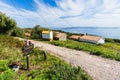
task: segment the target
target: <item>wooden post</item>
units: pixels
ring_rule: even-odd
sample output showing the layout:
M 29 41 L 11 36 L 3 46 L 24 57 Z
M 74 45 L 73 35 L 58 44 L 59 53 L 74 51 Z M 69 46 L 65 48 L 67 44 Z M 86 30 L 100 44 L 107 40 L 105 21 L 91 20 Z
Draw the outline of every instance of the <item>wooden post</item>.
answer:
M 26 58 L 27 70 L 29 70 L 29 55 L 27 55 Z
M 48 59 L 47 58 L 46 51 L 44 51 L 44 60 Z

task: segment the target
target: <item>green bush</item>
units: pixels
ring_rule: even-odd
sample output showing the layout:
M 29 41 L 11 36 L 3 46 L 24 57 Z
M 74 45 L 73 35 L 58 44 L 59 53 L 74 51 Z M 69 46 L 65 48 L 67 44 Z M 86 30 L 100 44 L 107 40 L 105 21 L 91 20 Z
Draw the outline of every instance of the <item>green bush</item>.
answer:
M 74 68 L 68 65 L 65 65 L 61 63 L 58 64 L 56 64 L 51 68 L 50 69 L 47 73 L 47 78 L 48 76 L 49 80 L 81 80 L 79 79 L 84 80 L 89 80 L 91 79 L 87 76 L 84 75 L 88 75 L 82 71 L 81 68 L 77 67 L 79 68 Z M 78 77 L 79 77 L 79 78 L 78 79 Z
M 1 19 L 0 24 L 0 34 L 7 34 L 13 29 L 16 27 L 16 22 L 5 14 L 4 15 L 1 11 L 0 13 L 0 21 Z
M 114 39 L 114 41 L 120 43 L 120 39 Z
M 19 37 L 25 37 L 25 33 L 23 29 L 17 28 L 15 28 L 11 33 L 10 35 L 12 36 Z
M 32 32 L 32 37 L 30 38 L 35 39 L 41 39 L 42 37 L 42 29 L 40 25 L 37 25 L 33 28 L 31 34 Z
M 32 71 L 31 74 L 32 79 L 37 80 L 37 79 L 42 80 L 91 80 L 90 76 L 89 78 L 88 76 L 83 70 L 82 71 L 80 67 L 76 68 L 64 63 L 60 61 L 56 63 L 54 63 L 54 65 L 48 68 L 43 71 L 39 71 L 35 72 L 37 71 Z
M 114 43 L 114 40 L 109 38 L 106 38 L 105 40 L 106 42 L 110 42 Z

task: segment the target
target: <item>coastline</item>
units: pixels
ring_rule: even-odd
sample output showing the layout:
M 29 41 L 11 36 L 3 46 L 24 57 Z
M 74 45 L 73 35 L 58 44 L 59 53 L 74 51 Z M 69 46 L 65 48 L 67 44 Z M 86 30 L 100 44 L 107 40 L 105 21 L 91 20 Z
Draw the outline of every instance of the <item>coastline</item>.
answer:
M 56 30 L 67 33 L 81 34 L 85 34 L 86 33 L 90 35 L 96 36 L 100 36 L 104 38 L 115 39 L 120 39 L 120 35 L 118 34 L 120 34 L 119 30 L 120 32 L 120 27 L 67 27 L 63 28 L 53 28 L 53 30 Z

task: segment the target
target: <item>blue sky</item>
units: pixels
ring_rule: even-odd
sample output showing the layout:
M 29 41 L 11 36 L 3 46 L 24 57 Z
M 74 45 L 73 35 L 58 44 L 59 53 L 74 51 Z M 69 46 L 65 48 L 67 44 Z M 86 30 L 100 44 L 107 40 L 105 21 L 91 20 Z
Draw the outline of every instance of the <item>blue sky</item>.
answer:
M 85 26 L 90 27 L 88 26 L 99 27 L 119 27 L 120 25 L 120 0 L 0 0 L 0 11 L 11 17 L 13 19 L 15 19 L 19 27 L 23 27 L 21 28 L 28 27 L 33 27 L 36 25 L 40 25 L 44 27 L 50 27 L 48 28 L 57 27 L 78 27 Z

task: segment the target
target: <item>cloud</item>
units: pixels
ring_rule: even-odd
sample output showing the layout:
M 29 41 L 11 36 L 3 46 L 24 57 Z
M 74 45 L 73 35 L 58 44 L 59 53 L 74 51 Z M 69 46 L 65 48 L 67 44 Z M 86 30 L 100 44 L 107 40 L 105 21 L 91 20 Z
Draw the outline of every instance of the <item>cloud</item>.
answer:
M 36 4 L 40 5 L 38 7 L 38 9 L 39 7 L 38 12 L 44 12 L 40 14 L 43 16 L 47 16 L 45 18 L 49 23 L 53 25 L 53 23 L 55 23 L 57 24 L 53 26 L 57 26 L 63 27 L 76 26 L 100 26 L 104 27 L 119 26 L 120 24 L 118 21 L 119 21 L 119 16 L 118 18 L 120 10 L 119 6 L 120 6 L 119 2 L 120 2 L 119 0 L 55 0 L 57 7 L 53 7 L 45 4 L 45 3 L 40 0 L 35 0 Z M 63 24 L 57 23 L 61 21 L 61 22 Z M 49 20 L 50 18 L 50 22 Z
M 104 13 L 110 13 L 114 11 L 119 8 L 120 8 L 120 1 L 118 0 L 104 0 L 103 7 L 104 7 L 103 12 Z
M 14 19 L 15 19 L 20 27 L 32 27 L 35 25 L 39 24 L 43 26 L 51 28 L 52 27 L 64 27 L 89 26 L 97 26 L 106 27 L 117 26 L 117 28 L 120 24 L 119 22 L 120 20 L 120 1 L 118 0 L 54 0 L 54 2 L 56 6 L 51 5 L 45 2 L 43 1 L 45 0 L 34 0 L 34 1 L 36 5 L 36 11 L 32 11 L 24 9 L 15 10 L 17 9 L 15 8 L 14 7 L 14 6 L 3 3 L 5 2 L 0 1 L 0 6 L 1 4 L 0 11 L 1 11 L 12 17 Z
M 19 10 L 14 7 L 13 5 L 9 5 L 1 1 L 0 2 L 0 6 L 1 4 L 0 11 L 2 12 L 9 16 L 13 19 L 16 20 L 17 23 L 19 27 L 32 27 L 36 25 L 37 24 L 44 24 L 42 20 L 40 20 L 38 14 L 37 16 L 36 12 L 31 11 L 23 9 L 19 9 Z

